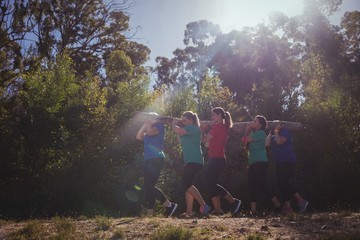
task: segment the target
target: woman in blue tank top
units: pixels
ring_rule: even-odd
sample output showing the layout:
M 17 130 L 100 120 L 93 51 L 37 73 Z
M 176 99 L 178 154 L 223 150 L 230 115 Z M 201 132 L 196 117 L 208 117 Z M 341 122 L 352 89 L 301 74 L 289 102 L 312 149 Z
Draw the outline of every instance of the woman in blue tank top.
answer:
M 274 132 L 270 131 L 267 137 L 266 142 L 266 146 L 270 148 L 271 156 L 276 165 L 276 172 L 277 180 L 280 192 L 284 201 L 283 213 L 293 213 L 293 210 L 291 206 L 291 199 L 294 195 L 298 203 L 298 208 L 299 212 L 304 212 L 307 207 L 309 202 L 303 198 L 291 183 L 291 179 L 295 173 L 296 165 L 296 156 L 292 145 L 293 140 L 289 130 L 283 128 L 283 124 L 279 123 L 275 128 Z
M 155 186 L 159 178 L 161 171 L 164 166 L 164 156 L 163 148 L 165 128 L 163 123 L 155 121 L 149 121 L 144 123 L 136 135 L 136 139 L 144 142 L 144 158 L 145 162 L 144 169 L 144 182 L 145 204 L 146 210 L 148 215 L 152 215 L 154 210 L 153 211 L 156 199 L 161 202 L 166 209 L 165 213 L 167 217 L 171 217 L 174 213 L 177 207 L 177 203 L 171 203 L 165 195 L 160 189 Z

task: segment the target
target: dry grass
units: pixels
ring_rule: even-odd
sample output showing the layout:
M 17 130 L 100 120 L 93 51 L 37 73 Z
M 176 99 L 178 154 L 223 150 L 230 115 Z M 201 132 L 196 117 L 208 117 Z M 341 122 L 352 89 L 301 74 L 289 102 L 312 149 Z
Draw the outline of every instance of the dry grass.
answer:
M 329 213 L 295 214 L 290 216 L 255 218 L 251 218 L 243 217 L 233 218 L 229 215 L 219 217 L 211 216 L 205 219 L 184 219 L 155 217 L 123 218 L 114 219 L 102 216 L 98 216 L 92 219 L 88 219 L 54 218 L 50 220 L 32 220 L 18 223 L 0 220 L 0 240 L 7 239 L 11 240 L 28 239 L 107 239 L 111 240 L 120 239 L 219 239 L 244 239 L 248 240 L 277 239 L 309 239 L 313 240 L 318 239 L 338 240 L 347 239 L 353 240 L 360 239 L 360 214 L 348 212 L 333 212 Z

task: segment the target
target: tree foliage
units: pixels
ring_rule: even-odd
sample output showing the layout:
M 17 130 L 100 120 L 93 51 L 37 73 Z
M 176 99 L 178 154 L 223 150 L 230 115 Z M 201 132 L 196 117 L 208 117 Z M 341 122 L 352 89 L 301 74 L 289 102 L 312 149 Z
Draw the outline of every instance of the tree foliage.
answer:
M 1 36 L 0 57 L 4 60 L 1 69 L 0 126 L 1 175 L 0 184 L 4 190 L 0 200 L 4 207 L 0 211 L 3 216 L 21 217 L 53 215 L 57 213 L 70 214 L 90 214 L 103 213 L 112 210 L 121 214 L 129 213 L 138 211 L 122 193 L 128 187 L 127 182 L 136 181 L 137 174 L 121 175 L 121 172 L 135 156 L 139 146 L 125 139 L 133 139 L 134 130 L 128 121 L 134 112 L 145 108 L 151 97 L 148 89 L 149 81 L 144 64 L 149 55 L 149 49 L 145 46 L 129 40 L 125 35 L 129 29 L 128 18 L 124 11 L 130 6 L 128 2 L 77 1 L 1 1 Z M 123 205 L 119 204 L 119 200 L 128 203 Z

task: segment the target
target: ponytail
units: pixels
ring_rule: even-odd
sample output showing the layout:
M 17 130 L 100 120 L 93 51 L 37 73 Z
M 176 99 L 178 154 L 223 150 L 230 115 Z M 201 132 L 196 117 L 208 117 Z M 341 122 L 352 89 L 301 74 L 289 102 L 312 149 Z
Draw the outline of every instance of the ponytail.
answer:
M 191 119 L 193 122 L 193 124 L 200 128 L 200 121 L 197 114 L 191 111 L 188 111 L 184 112 L 182 116 L 183 116 L 188 119 Z
M 221 107 L 217 107 L 212 110 L 215 114 L 221 115 L 222 119 L 224 119 L 225 123 L 225 125 L 227 129 L 232 128 L 233 124 L 232 119 L 230 112 L 226 111 L 222 108 Z
M 231 128 L 233 127 L 233 123 L 232 118 L 230 114 L 230 112 L 226 111 L 224 115 L 225 116 L 224 120 L 225 118 L 225 124 L 227 129 Z

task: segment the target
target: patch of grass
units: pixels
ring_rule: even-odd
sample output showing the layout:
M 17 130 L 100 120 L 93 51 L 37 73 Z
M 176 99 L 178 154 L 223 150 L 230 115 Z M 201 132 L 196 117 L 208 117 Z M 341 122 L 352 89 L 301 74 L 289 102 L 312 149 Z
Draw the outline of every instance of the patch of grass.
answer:
M 160 222 L 154 219 L 150 219 L 149 224 L 150 225 L 155 228 L 159 227 L 160 226 Z
M 193 233 L 189 230 L 184 228 L 172 226 L 166 226 L 158 230 L 153 234 L 150 237 L 151 240 L 155 240 L 159 239 L 166 240 L 189 240 L 194 239 L 193 237 Z
M 254 233 L 256 234 L 252 234 L 246 237 L 246 240 L 266 240 L 266 237 L 260 234 Z
M 76 227 L 75 225 L 70 218 L 54 218 L 53 220 L 55 227 L 57 231 L 57 235 L 51 238 L 52 239 L 56 240 L 67 239 L 76 239 L 77 237 L 76 231 Z
M 104 231 L 109 230 L 112 224 L 112 220 L 110 218 L 103 216 L 99 216 L 99 215 L 95 217 L 95 222 L 99 230 L 100 230 Z
M 10 234 L 8 239 L 11 240 L 38 240 L 45 239 L 46 232 L 43 225 L 42 225 L 40 221 L 36 220 L 29 222 L 26 226 L 14 233 Z
M 215 230 L 221 232 L 226 231 L 226 227 L 225 227 L 222 225 L 215 225 L 213 226 L 213 230 Z
M 124 239 L 125 237 L 124 231 L 121 229 L 116 229 L 111 238 L 111 240 L 117 240 Z
M 78 218 L 78 220 L 83 221 L 83 220 L 87 220 L 89 218 L 83 215 L 80 215 Z
M 4 220 L 5 219 L 0 219 L 0 226 L 12 223 L 14 223 L 14 221 Z
M 331 218 L 331 217 L 328 213 L 324 214 L 322 214 L 318 213 L 320 214 L 315 214 L 311 215 L 310 219 L 308 220 L 312 221 L 321 222 L 329 221 Z
M 209 228 L 194 228 L 192 234 L 193 232 L 194 239 L 207 239 L 206 236 L 209 236 L 211 234 L 212 230 Z
M 207 239 L 203 237 L 205 237 L 211 234 L 212 230 L 208 228 L 194 228 L 192 234 L 193 232 L 194 239 L 198 239 L 202 238 L 203 239 Z

